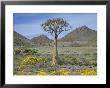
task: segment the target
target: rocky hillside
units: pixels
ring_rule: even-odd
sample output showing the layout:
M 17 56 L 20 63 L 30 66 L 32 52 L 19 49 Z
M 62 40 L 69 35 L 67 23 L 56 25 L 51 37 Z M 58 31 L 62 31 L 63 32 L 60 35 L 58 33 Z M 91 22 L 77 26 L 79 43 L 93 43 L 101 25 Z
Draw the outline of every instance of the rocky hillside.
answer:
M 80 45 L 83 46 L 96 46 L 97 42 L 97 31 L 91 29 L 86 26 L 82 26 L 82 27 L 77 28 L 71 32 L 69 33 L 60 40 L 60 41 L 65 42 L 70 42 L 74 45 L 73 46 L 75 45 L 76 47 L 77 45 L 80 46 Z
M 14 38 L 13 36 L 14 40 L 13 38 L 14 46 L 31 46 L 32 45 L 31 41 L 24 36 L 14 31 L 13 34 Z
M 34 44 L 42 46 L 43 45 L 49 45 L 49 43 L 53 40 L 49 39 L 46 35 L 41 35 L 36 37 L 35 37 L 31 39 L 31 42 L 35 43 Z

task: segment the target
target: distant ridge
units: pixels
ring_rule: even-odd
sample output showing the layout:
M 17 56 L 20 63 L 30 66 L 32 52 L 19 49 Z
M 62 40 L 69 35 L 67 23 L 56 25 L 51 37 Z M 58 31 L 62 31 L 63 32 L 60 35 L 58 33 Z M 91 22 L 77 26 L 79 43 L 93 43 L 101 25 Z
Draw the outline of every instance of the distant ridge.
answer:
M 35 37 L 31 39 L 31 43 L 32 42 L 37 45 L 41 45 L 39 46 L 45 45 L 51 42 L 53 40 L 49 39 L 46 35 L 41 35 L 36 37 Z
M 71 46 L 75 47 L 80 46 L 97 46 L 97 31 L 91 29 L 86 26 L 82 26 L 80 27 L 79 27 L 69 33 L 63 37 L 59 40 L 58 41 L 58 45 L 63 46 Z M 49 44 L 53 41 L 46 36 L 47 35 L 43 35 L 37 36 L 31 39 L 31 40 L 26 38 L 26 37 L 14 31 L 14 46 L 33 46 L 31 45 L 39 46 L 43 46 L 47 45 L 45 46 L 51 45 Z

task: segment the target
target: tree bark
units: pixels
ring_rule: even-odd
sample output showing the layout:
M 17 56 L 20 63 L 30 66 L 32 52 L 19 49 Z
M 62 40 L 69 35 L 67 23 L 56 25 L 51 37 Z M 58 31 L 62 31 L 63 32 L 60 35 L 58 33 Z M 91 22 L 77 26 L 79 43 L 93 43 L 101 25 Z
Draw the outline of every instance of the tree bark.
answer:
M 57 37 L 55 37 L 54 41 L 54 45 L 53 49 L 54 47 L 53 51 L 52 64 L 53 65 L 57 64 L 58 55 L 57 44 Z

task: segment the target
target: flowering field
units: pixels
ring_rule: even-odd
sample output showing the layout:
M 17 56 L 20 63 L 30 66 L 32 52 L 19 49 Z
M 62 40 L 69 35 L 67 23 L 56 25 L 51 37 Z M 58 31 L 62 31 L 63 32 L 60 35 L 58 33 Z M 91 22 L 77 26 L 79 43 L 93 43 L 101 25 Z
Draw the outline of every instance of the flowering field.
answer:
M 52 75 L 81 75 L 83 76 L 90 75 L 88 76 L 97 75 L 97 52 L 96 47 L 58 47 L 59 54 L 58 59 L 58 64 L 54 65 L 56 66 L 51 66 L 51 57 L 52 59 L 51 51 L 52 53 L 51 48 L 47 47 L 43 46 L 45 47 L 32 47 L 34 48 L 18 47 L 14 48 L 14 56 L 13 61 L 14 59 L 13 67 L 14 65 L 13 74 L 16 75 L 37 75 L 41 76 Z

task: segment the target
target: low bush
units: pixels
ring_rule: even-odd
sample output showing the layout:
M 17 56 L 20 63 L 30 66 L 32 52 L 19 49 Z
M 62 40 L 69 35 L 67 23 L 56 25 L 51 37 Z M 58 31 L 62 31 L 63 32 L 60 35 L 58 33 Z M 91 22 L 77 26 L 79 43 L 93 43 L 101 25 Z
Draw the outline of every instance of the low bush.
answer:
M 46 58 L 42 58 L 38 57 L 40 58 L 29 56 L 25 56 L 22 60 L 21 58 L 21 63 L 19 63 L 24 65 L 37 64 L 41 64 L 49 62 L 48 61 L 48 59 Z
M 70 75 L 71 73 L 68 69 L 62 68 L 57 71 L 58 75 Z
M 29 48 L 25 48 L 23 51 L 23 54 L 28 55 L 34 55 L 38 53 L 38 50 Z
M 81 75 L 92 75 L 90 76 L 94 75 L 98 75 L 97 74 L 96 70 L 84 69 L 86 70 L 82 70 L 81 73 L 80 71 Z
M 42 76 L 47 76 L 48 74 L 48 72 L 44 71 L 41 71 L 37 72 L 37 75 Z
M 21 49 L 17 49 L 19 48 L 15 49 L 14 50 L 14 55 L 17 55 L 21 53 Z

